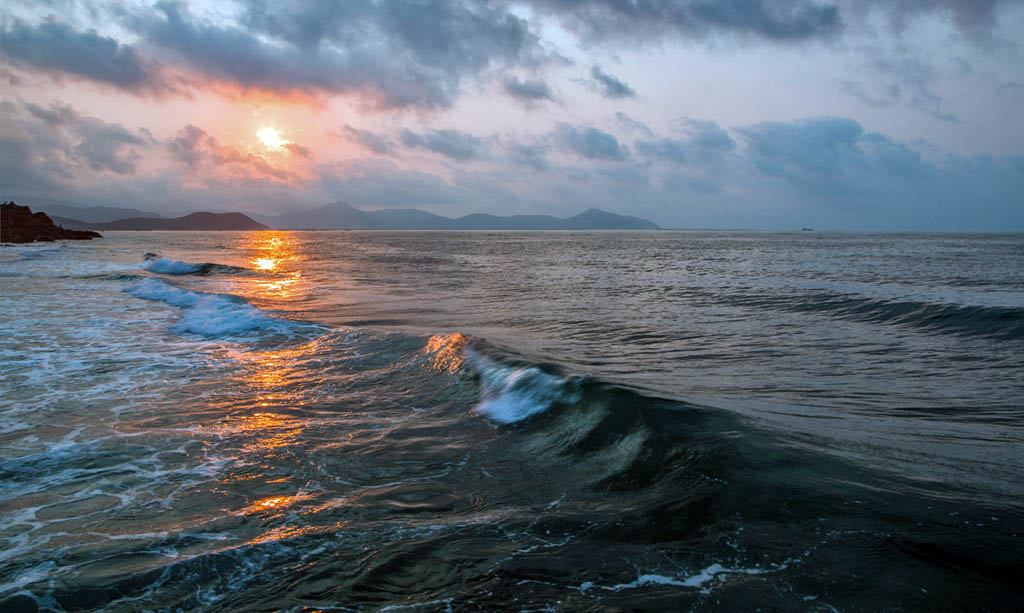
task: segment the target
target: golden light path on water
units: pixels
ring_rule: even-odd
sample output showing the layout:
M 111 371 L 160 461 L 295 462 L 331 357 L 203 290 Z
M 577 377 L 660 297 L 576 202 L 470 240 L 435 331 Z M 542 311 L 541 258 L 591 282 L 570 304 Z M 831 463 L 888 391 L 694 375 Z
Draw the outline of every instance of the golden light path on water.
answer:
M 355 504 L 363 494 L 320 500 L 322 490 L 286 471 L 293 446 L 301 446 L 309 428 L 317 429 L 313 422 L 294 413 L 310 400 L 308 393 L 298 391 L 305 376 L 303 364 L 322 350 L 320 338 L 272 349 L 239 348 L 228 351 L 228 356 L 238 366 L 237 374 L 245 391 L 242 398 L 235 397 L 226 408 L 227 413 L 215 433 L 221 437 L 244 441 L 236 450 L 234 460 L 239 467 L 248 465 L 233 475 L 220 478 L 221 487 L 246 494 L 232 512 L 241 517 L 258 517 L 265 524 L 246 541 L 248 545 L 291 539 L 341 527 L 304 525 L 306 517 L 322 512 L 325 508 Z M 233 290 L 260 307 L 275 310 L 306 298 L 302 264 L 307 259 L 299 236 L 292 232 L 262 231 L 245 234 L 237 243 L 252 273 L 238 276 L 235 280 L 241 286 Z M 455 373 L 464 367 L 464 348 L 470 339 L 458 332 L 430 337 L 423 349 L 429 368 L 440 372 Z
M 288 299 L 297 297 L 297 288 L 302 277 L 301 270 L 292 268 L 291 264 L 305 259 L 297 247 L 297 242 L 293 233 L 282 231 L 261 231 L 249 233 L 243 237 L 239 249 L 253 254 L 249 262 L 251 268 L 262 273 L 248 290 L 258 299 Z
M 247 391 L 245 400 L 235 403 L 219 434 L 245 440 L 245 444 L 239 448 L 237 461 L 254 465 L 255 470 L 245 472 L 244 476 L 221 481 L 226 486 L 237 478 L 251 485 L 248 500 L 234 512 L 242 516 L 259 516 L 267 520 L 278 518 L 248 542 L 253 544 L 295 537 L 315 528 L 297 526 L 285 518 L 298 507 L 308 505 L 314 494 L 304 489 L 306 484 L 280 473 L 280 467 L 287 463 L 288 449 L 298 443 L 309 422 L 292 414 L 292 409 L 303 402 L 302 394 L 291 391 L 303 375 L 299 366 L 305 358 L 315 353 L 319 345 L 317 339 L 275 349 L 236 349 L 228 353 L 238 367 L 238 375 Z M 246 233 L 240 237 L 234 248 L 246 255 L 248 268 L 254 273 L 235 279 L 241 286 L 236 291 L 261 308 L 277 309 L 304 297 L 301 263 L 305 259 L 297 236 L 292 232 L 270 230 Z

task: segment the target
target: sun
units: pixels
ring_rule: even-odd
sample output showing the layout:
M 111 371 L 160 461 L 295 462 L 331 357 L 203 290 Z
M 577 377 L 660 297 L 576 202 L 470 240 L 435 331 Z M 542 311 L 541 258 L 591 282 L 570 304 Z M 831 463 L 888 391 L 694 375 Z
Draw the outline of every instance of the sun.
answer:
M 280 131 L 272 127 L 264 127 L 257 130 L 256 135 L 259 140 L 267 149 L 274 150 L 279 150 L 291 142 L 282 138 Z

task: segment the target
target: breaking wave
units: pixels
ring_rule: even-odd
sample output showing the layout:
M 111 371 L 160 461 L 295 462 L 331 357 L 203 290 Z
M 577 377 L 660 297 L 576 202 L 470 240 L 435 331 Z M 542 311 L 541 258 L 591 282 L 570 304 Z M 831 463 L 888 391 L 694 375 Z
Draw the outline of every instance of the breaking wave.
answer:
M 488 358 L 468 347 L 465 351 L 467 365 L 479 376 L 481 397 L 475 411 L 503 424 L 520 422 L 536 414 L 541 413 L 558 404 L 573 404 L 581 399 L 581 377 L 563 377 L 546 372 L 536 365 L 522 366 L 508 366 Z
M 142 266 L 143 269 L 152 272 L 171 275 L 207 275 L 217 273 L 236 273 L 246 270 L 242 268 L 214 263 L 191 263 L 163 257 L 148 257 Z M 150 256 L 155 254 L 146 254 Z
M 182 289 L 160 279 L 148 278 L 125 289 L 127 293 L 142 299 L 161 302 L 184 309 L 183 315 L 171 328 L 172 332 L 197 334 L 206 337 L 231 337 L 256 332 L 289 336 L 304 335 L 312 331 L 323 331 L 319 326 L 277 318 L 247 303 L 239 297 L 220 294 L 213 294 Z

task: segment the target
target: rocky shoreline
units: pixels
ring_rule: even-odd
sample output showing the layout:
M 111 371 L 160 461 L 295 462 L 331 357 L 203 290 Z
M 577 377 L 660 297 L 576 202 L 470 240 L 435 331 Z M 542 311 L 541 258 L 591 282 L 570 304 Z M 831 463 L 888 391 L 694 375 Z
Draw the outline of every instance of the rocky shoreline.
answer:
M 50 242 L 58 240 L 89 240 L 102 237 L 98 232 L 85 230 L 69 230 L 55 224 L 46 214 L 41 212 L 33 213 L 28 206 L 21 206 L 11 202 L 0 204 L 0 242 L 14 243 Z

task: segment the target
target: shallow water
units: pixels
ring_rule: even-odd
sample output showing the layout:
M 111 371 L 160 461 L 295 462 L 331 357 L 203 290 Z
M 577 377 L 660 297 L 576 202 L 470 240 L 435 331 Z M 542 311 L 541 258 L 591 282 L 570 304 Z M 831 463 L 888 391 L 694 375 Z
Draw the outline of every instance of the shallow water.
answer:
M 1024 608 L 1024 573 L 1024 235 L 898 235 L 659 232 L 362 232 L 110 233 L 100 242 L 4 247 L 0 255 L 2 346 L 0 350 L 0 610 L 14 610 L 497 608 L 518 610 L 640 608 L 843 610 Z

